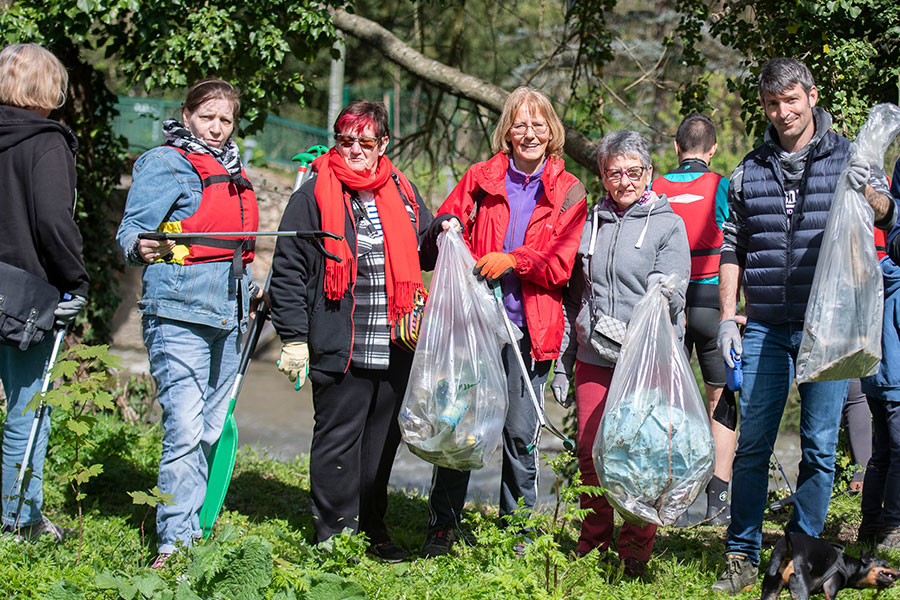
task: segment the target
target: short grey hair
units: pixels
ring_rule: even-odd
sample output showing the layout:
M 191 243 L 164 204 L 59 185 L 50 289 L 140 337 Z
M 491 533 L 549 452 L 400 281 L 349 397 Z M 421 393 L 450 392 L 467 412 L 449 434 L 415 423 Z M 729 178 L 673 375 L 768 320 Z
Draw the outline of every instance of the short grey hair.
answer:
M 766 62 L 760 72 L 758 84 L 760 98 L 763 99 L 765 94 L 774 95 L 780 94 L 786 90 L 796 85 L 800 85 L 808 95 L 811 89 L 816 85 L 809 68 L 802 62 L 796 59 L 782 57 L 772 59 Z
M 638 158 L 645 169 L 651 168 L 652 162 L 647 141 L 641 133 L 630 130 L 618 130 L 608 134 L 602 138 L 598 145 L 597 154 L 597 162 L 601 172 L 605 171 L 605 165 L 611 157 L 622 155 Z

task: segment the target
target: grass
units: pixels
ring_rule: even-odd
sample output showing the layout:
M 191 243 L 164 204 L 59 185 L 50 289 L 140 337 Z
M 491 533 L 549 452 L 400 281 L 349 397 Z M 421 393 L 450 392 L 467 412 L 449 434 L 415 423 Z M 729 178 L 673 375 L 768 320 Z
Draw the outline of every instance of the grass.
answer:
M 547 514 L 538 518 L 553 534 L 537 535 L 522 559 L 513 552 L 516 537 L 497 527 L 495 506 L 474 507 L 467 513 L 475 545 L 457 546 L 452 555 L 391 565 L 374 561 L 365 554 L 365 539 L 340 535 L 325 547 L 312 546 L 312 517 L 309 510 L 308 464 L 305 457 L 282 463 L 246 447 L 239 452 L 233 483 L 212 539 L 177 555 L 156 573 L 146 567 L 156 553 L 153 509 L 132 504 L 127 492 L 154 487 L 161 438 L 157 426 L 127 424 L 112 415 L 100 415 L 93 429 L 89 459 L 104 463 L 104 472 L 86 485 L 84 556 L 77 562 L 77 540 L 58 545 L 47 542 L 21 544 L 8 537 L 0 538 L 0 598 L 100 599 L 303 599 L 320 600 L 344 598 L 419 599 L 587 598 L 610 599 L 652 598 L 677 600 L 720 597 L 708 590 L 723 568 L 724 528 L 661 528 L 646 577 L 634 581 L 623 576 L 615 553 L 592 553 L 580 559 L 573 555 L 579 529 L 571 519 L 553 524 Z M 423 542 L 427 516 L 427 498 L 393 492 L 386 520 L 396 543 L 417 556 Z M 68 457 L 66 448 L 54 447 L 52 439 L 44 483 L 48 516 L 64 526 L 74 527 L 75 502 L 57 476 Z M 849 553 L 860 554 L 852 542 L 859 522 L 859 498 L 840 491 L 833 501 L 823 537 L 847 543 Z M 786 515 L 764 522 L 764 548 L 770 548 L 784 526 Z M 873 598 L 871 591 L 846 590 L 840 598 Z M 737 598 L 757 598 L 759 586 Z M 878 598 L 899 598 L 897 590 L 888 590 Z M 147 535 L 141 537 L 142 521 Z

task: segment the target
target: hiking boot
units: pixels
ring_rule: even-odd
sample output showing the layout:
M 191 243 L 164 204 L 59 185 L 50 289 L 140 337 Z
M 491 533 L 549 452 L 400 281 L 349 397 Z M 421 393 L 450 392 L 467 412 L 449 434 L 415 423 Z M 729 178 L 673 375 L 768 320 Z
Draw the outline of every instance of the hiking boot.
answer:
M 445 555 L 449 553 L 452 546 L 459 539 L 456 530 L 452 527 L 439 528 L 429 532 L 426 537 L 422 552 L 423 556 L 427 558 L 432 558 Z
M 42 516 L 41 521 L 31 525 L 17 528 L 9 525 L 3 525 L 2 530 L 3 534 L 14 536 L 14 540 L 18 542 L 35 542 L 47 535 L 51 536 L 53 542 L 58 543 L 63 542 L 66 536 L 74 533 L 74 529 L 63 528 L 56 525 L 45 516 Z
M 876 551 L 895 551 L 900 550 L 900 528 L 896 527 L 883 530 L 878 538 L 875 548 Z
M 154 561 L 149 568 L 154 569 L 159 569 L 163 567 L 165 563 L 172 555 L 172 553 L 159 553 Z
M 647 562 L 633 557 L 625 557 L 622 562 L 624 575 L 631 578 L 642 578 L 646 572 Z
M 407 560 L 409 553 L 396 545 L 390 540 L 375 544 L 371 544 L 366 553 L 377 559 L 387 563 L 398 563 Z
M 718 592 L 726 592 L 732 595 L 751 589 L 756 583 L 758 576 L 758 568 L 750 562 L 748 558 L 739 554 L 728 554 L 726 558 L 726 568 L 719 580 L 714 583 L 711 587 L 712 590 Z

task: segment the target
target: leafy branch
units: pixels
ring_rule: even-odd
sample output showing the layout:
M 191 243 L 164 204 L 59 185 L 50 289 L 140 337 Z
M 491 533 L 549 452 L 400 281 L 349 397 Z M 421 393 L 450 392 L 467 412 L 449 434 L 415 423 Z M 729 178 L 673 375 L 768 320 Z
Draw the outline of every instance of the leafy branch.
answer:
M 79 344 L 68 348 L 57 360 L 50 371 L 52 380 L 63 378 L 63 383 L 42 395 L 37 393 L 28 404 L 26 410 L 38 410 L 42 402 L 63 414 L 58 426 L 61 437 L 60 445 L 68 446 L 72 451 L 71 457 L 63 467 L 63 477 L 73 493 L 77 508 L 79 549 L 77 560 L 81 559 L 83 544 L 83 501 L 86 496 L 82 489 L 83 485 L 103 472 L 103 465 L 99 463 L 87 464 L 82 463 L 82 451 L 95 445 L 90 436 L 96 421 L 93 410 L 114 410 L 115 406 L 112 394 L 108 391 L 112 382 L 112 371 L 119 368 L 119 357 L 110 354 L 108 345 L 94 346 Z

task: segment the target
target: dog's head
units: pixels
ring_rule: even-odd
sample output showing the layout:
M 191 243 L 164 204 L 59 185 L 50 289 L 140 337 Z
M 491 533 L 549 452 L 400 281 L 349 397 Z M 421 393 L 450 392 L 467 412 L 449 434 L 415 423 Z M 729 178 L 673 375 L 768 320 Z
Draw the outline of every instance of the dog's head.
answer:
M 866 552 L 859 558 L 863 566 L 863 576 L 854 587 L 861 588 L 877 588 L 881 589 L 893 586 L 900 577 L 900 570 L 891 567 L 887 561 L 876 557 L 870 552 Z

